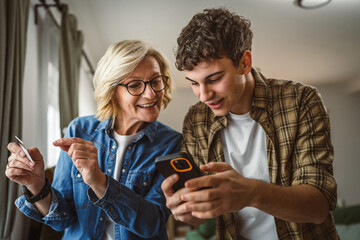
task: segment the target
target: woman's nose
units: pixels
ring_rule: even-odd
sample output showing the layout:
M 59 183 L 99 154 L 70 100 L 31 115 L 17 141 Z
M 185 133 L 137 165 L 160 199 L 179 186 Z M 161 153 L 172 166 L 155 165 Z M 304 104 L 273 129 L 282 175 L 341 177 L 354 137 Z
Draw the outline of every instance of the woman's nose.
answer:
M 143 97 L 145 97 L 149 99 L 153 99 L 156 94 L 154 90 L 151 88 L 150 84 L 148 84 L 145 86 L 145 90 L 143 94 L 142 93 Z

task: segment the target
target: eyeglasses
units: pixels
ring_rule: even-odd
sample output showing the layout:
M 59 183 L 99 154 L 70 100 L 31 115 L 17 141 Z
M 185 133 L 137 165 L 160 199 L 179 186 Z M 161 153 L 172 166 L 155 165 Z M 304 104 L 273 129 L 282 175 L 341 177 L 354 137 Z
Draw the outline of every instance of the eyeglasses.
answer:
M 150 84 L 151 87 L 154 92 L 159 92 L 165 89 L 166 86 L 169 78 L 168 76 L 160 75 L 157 76 L 151 80 L 146 82 L 142 80 L 134 80 L 126 84 L 123 84 L 119 83 L 118 85 L 126 87 L 129 93 L 134 96 L 138 96 L 144 93 L 147 84 Z

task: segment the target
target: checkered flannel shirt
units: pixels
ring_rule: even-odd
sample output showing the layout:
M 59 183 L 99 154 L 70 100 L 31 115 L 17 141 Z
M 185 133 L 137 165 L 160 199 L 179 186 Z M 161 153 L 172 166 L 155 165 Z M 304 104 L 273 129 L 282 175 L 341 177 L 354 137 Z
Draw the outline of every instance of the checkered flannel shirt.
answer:
M 315 88 L 290 81 L 267 79 L 257 70 L 251 69 L 255 80 L 255 90 L 250 115 L 264 130 L 266 134 L 267 151 L 270 182 L 282 186 L 288 186 L 306 184 L 314 186 L 324 194 L 328 201 L 331 210 L 335 209 L 337 198 L 337 185 L 333 176 L 333 168 L 332 164 L 334 156 L 330 135 L 330 124 L 329 117 L 319 94 Z M 224 162 L 220 129 L 226 128 L 227 120 L 225 116 L 215 116 L 209 107 L 200 102 L 190 108 L 184 120 L 183 131 L 183 139 L 181 151 L 189 153 L 198 164 L 204 164 L 210 162 Z M 323 224 L 299 223 L 290 222 L 275 218 L 276 228 L 279 239 L 339 239 L 335 227 L 332 214 L 331 212 Z M 217 239 L 236 239 L 236 227 L 233 214 L 229 213 L 217 218 Z

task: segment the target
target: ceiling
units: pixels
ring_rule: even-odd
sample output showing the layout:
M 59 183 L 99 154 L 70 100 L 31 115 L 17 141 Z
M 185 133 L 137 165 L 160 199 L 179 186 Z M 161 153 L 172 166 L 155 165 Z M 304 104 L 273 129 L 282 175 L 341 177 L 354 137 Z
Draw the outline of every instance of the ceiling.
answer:
M 94 68 L 101 57 L 111 43 L 126 39 L 140 39 L 151 43 L 167 57 L 172 68 L 171 73 L 177 87 L 187 87 L 188 83 L 184 79 L 184 74 L 175 69 L 173 52 L 176 47 L 176 40 L 182 28 L 186 25 L 193 15 L 207 8 L 223 6 L 251 20 L 254 34 L 253 45 L 253 65 L 261 69 L 265 76 L 293 80 L 316 85 L 342 82 L 352 87 L 360 89 L 360 0 L 332 0 L 330 4 L 318 9 L 301 9 L 294 4 L 295 0 L 150 0 L 61 0 L 69 5 L 70 12 L 74 14 L 78 20 L 79 29 L 83 31 L 85 38 L 84 48 Z

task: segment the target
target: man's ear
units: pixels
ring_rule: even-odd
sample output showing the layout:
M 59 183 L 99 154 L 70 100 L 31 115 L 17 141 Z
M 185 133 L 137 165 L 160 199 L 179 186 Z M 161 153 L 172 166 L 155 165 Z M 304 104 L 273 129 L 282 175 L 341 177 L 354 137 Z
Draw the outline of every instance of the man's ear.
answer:
M 243 73 L 244 74 L 246 75 L 250 73 L 252 68 L 252 55 L 250 51 L 249 50 L 245 50 L 242 57 L 241 56 L 240 62 Z

